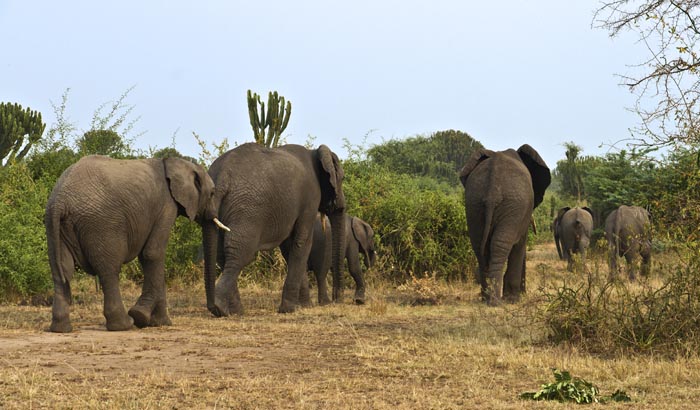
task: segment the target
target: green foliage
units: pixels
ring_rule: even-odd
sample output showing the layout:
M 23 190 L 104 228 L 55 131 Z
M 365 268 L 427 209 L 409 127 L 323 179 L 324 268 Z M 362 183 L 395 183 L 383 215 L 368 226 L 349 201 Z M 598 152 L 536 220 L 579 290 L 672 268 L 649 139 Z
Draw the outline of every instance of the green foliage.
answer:
M 48 261 L 45 231 L 43 222 L 45 205 L 49 190 L 47 186 L 33 181 L 29 170 L 23 162 L 11 164 L 0 170 L 0 229 L 3 233 L 0 237 L 0 299 L 9 299 L 15 296 L 26 296 L 47 291 L 52 285 Z
M 554 382 L 542 385 L 539 391 L 535 392 L 527 392 L 520 395 L 520 399 L 537 401 L 544 400 L 555 400 L 561 402 L 571 402 L 580 404 L 603 403 L 607 401 L 628 402 L 632 399 L 623 391 L 617 390 L 610 396 L 600 396 L 600 391 L 595 385 L 581 378 L 571 376 L 569 372 L 565 370 L 559 370 L 553 367 Z
M 367 155 L 371 161 L 397 174 L 405 174 L 417 176 L 427 176 L 449 184 L 453 186 L 459 186 L 458 173 L 475 150 L 482 148 L 482 144 L 475 140 L 466 133 L 460 131 L 448 130 L 434 133 L 430 137 L 418 136 L 409 138 L 405 140 L 391 140 L 379 145 L 374 146 L 367 150 Z
M 17 160 L 21 160 L 28 153 L 30 149 L 41 137 L 46 126 L 42 121 L 41 112 L 34 111 L 29 108 L 23 109 L 21 105 L 16 103 L 0 103 L 0 160 L 6 159 L 5 165 Z
M 247 90 L 247 98 L 250 123 L 253 130 L 256 143 L 269 147 L 278 147 L 280 136 L 287 126 L 291 115 L 291 103 L 288 100 L 285 107 L 285 97 L 278 95 L 277 91 L 269 93 L 267 112 L 265 109 L 265 104 L 261 101 L 260 96 L 256 93 L 251 95 L 251 90 Z M 257 105 L 261 107 L 258 115 Z M 267 127 L 267 134 L 264 132 Z
M 640 281 L 640 285 L 634 287 L 623 281 L 608 278 L 607 273 L 593 271 L 582 277 L 571 277 L 564 284 L 540 289 L 545 302 L 533 316 L 544 325 L 548 332 L 550 341 L 557 343 L 570 343 L 592 352 L 612 354 L 630 351 L 671 356 L 692 355 L 700 349 L 700 293 L 700 254 L 697 247 L 690 247 L 680 266 L 660 267 L 654 270 L 664 278 L 660 286 L 645 280 Z
M 373 227 L 377 236 L 378 250 L 382 263 L 382 269 L 389 275 L 405 280 L 412 274 L 422 277 L 425 273 L 448 279 L 466 279 L 476 262 L 467 236 L 462 190 L 426 177 L 416 177 L 394 173 L 369 161 L 345 161 L 344 166 L 346 177 L 343 185 L 349 207 L 348 212 L 365 220 Z
M 106 155 L 115 158 L 126 158 L 131 157 L 131 150 L 127 142 L 115 131 L 103 129 L 91 130 L 86 132 L 76 141 L 79 157 L 95 154 L 100 155 Z

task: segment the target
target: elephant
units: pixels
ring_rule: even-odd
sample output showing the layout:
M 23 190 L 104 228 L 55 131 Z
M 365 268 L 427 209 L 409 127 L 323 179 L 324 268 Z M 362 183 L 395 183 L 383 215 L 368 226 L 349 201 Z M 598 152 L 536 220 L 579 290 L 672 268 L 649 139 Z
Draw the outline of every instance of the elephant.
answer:
M 584 267 L 585 264 L 587 248 L 589 247 L 593 229 L 593 214 L 591 209 L 587 207 L 564 207 L 559 210 L 554 223 L 554 237 L 556 246 L 560 259 L 567 259 L 567 269 L 573 272 L 574 265 L 573 254 L 578 253 L 581 255 L 581 260 Z
M 72 298 L 70 284 L 76 265 L 99 279 L 104 295 L 104 313 L 107 329 L 117 331 L 130 329 L 134 323 L 137 327 L 171 325 L 167 310 L 164 266 L 166 248 L 171 228 L 177 216 L 182 215 L 201 224 L 206 221 L 218 222 L 216 209 L 213 202 L 214 184 L 203 167 L 179 158 L 126 160 L 119 160 L 97 155 L 83 157 L 65 170 L 57 182 L 48 200 L 45 216 L 49 261 L 54 285 L 54 295 L 50 331 L 63 333 L 73 331 L 69 316 L 69 306 Z M 118 284 L 121 266 L 137 257 L 143 269 L 144 281 L 141 295 L 136 303 L 126 314 Z
M 329 216 L 332 229 L 333 301 L 340 301 L 342 296 L 341 252 L 345 247 L 345 198 L 342 188 L 344 173 L 338 157 L 325 144 L 313 149 L 291 144 L 275 148 L 268 148 L 256 143 L 247 143 L 226 152 L 212 163 L 209 172 L 216 186 L 214 197 L 221 221 L 231 228 L 231 232 L 219 233 L 211 221 L 202 225 L 205 267 L 205 286 L 208 310 L 217 317 L 243 313 L 237 281 L 240 271 L 254 259 L 257 251 L 272 249 L 279 246 L 287 263 L 287 273 L 282 292 L 282 300 L 277 312 L 284 313 L 292 312 L 300 305 L 310 305 L 308 285 L 304 290 L 302 284 L 312 243 L 314 221 L 318 211 Z M 216 263 L 222 268 L 221 277 L 216 281 Z
M 551 181 L 550 171 L 543 159 L 531 146 L 524 144 L 516 151 L 512 149 L 497 152 L 482 148 L 474 152 L 461 170 L 459 176 L 465 191 L 465 206 L 469 237 L 478 262 L 479 269 L 477 278 L 481 286 L 481 297 L 490 305 L 499 305 L 504 298 L 511 301 L 517 301 L 526 288 L 526 248 L 528 232 L 533 210 L 542 202 L 545 191 Z
M 651 214 L 645 209 L 638 206 L 631 206 L 621 205 L 607 216 L 605 223 L 605 235 L 608 242 L 610 272 L 612 277 L 618 273 L 617 258 L 624 256 L 627 262 L 627 272 L 630 280 L 636 280 L 636 263 L 641 255 L 641 272 L 643 276 L 649 275 L 651 260 Z
M 363 305 L 365 301 L 365 284 L 360 263 L 360 251 L 363 255 L 366 268 L 372 267 L 376 261 L 376 256 L 374 240 L 374 232 L 370 225 L 358 217 L 351 216 L 346 214 L 345 222 L 346 230 L 345 250 L 340 253 L 347 262 L 349 272 L 355 282 L 355 287 L 354 303 Z M 317 281 L 318 291 L 318 301 L 321 305 L 330 303 L 327 292 L 326 277 L 331 265 L 331 251 L 332 235 L 328 219 L 325 215 L 319 213 L 314 223 L 313 241 L 307 264 L 307 270 L 314 272 Z

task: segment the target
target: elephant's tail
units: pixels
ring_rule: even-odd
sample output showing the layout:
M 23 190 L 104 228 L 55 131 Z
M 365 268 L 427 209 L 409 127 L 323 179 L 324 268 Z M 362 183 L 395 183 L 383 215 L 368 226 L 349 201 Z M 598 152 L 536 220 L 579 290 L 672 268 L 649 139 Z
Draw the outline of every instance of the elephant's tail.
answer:
M 47 236 L 47 240 L 50 268 L 55 281 L 58 280 L 64 284 L 68 283 L 72 278 L 72 271 L 66 271 L 64 268 L 66 261 L 63 261 L 63 256 L 67 253 L 63 251 L 66 246 L 61 237 L 61 220 L 63 213 L 62 207 L 48 206 L 45 218 L 45 224 Z

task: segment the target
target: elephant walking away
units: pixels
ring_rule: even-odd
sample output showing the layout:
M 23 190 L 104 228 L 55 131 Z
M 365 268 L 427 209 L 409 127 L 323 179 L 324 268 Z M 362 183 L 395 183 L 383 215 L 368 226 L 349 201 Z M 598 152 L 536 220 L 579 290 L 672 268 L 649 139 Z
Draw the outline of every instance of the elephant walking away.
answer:
M 66 170 L 59 179 L 48 200 L 45 217 L 49 259 L 54 285 L 54 298 L 50 330 L 54 332 L 70 332 L 72 328 L 69 317 L 71 298 L 70 282 L 76 265 L 99 278 L 104 293 L 104 312 L 107 330 L 128 330 L 134 323 L 137 327 L 171 325 L 167 310 L 164 268 L 165 252 L 170 231 L 179 214 L 201 223 L 206 222 L 216 223 L 217 211 L 212 200 L 214 189 L 213 181 L 202 167 L 178 158 L 131 160 L 119 160 L 101 156 L 89 156 L 81 159 Z M 144 279 L 142 293 L 135 305 L 127 313 L 122 302 L 118 282 L 121 265 L 137 257 L 143 269 Z
M 610 274 L 616 276 L 618 272 L 617 258 L 625 256 L 627 264 L 627 271 L 630 280 L 635 280 L 638 260 L 641 256 L 641 272 L 644 277 L 650 273 L 651 257 L 651 234 L 650 213 L 643 208 L 636 206 L 630 206 L 622 205 L 608 215 L 605 222 L 605 234 L 608 242 Z
M 512 149 L 498 152 L 482 149 L 474 152 L 460 172 L 460 178 L 465 190 L 465 203 L 467 222 L 470 240 L 479 265 L 478 279 L 481 285 L 481 294 L 488 304 L 497 306 L 504 297 L 511 300 L 517 300 L 526 288 L 526 251 L 527 235 L 533 211 L 543 200 L 544 193 L 551 181 L 550 170 L 537 152 L 529 145 L 525 144 L 516 151 Z
M 278 311 L 282 313 L 291 312 L 299 305 L 310 305 L 308 285 L 304 290 L 300 284 L 306 275 L 307 262 L 311 248 L 314 222 L 318 211 L 329 216 L 332 228 L 333 300 L 341 300 L 341 253 L 345 248 L 345 198 L 342 190 L 343 170 L 337 156 L 324 145 L 311 150 L 299 145 L 286 145 L 276 148 L 267 148 L 255 143 L 248 143 L 235 148 L 216 159 L 208 171 L 216 186 L 214 198 L 221 221 L 231 228 L 231 232 L 217 232 L 215 225 L 210 222 L 203 224 L 203 238 L 205 262 L 205 284 L 208 310 L 217 317 L 243 312 L 237 281 L 240 271 L 253 260 L 257 251 L 269 249 L 279 246 L 286 261 L 288 270 Z M 222 268 L 221 278 L 216 282 L 216 263 Z
M 587 207 L 563 207 L 559 211 L 554 223 L 554 237 L 556 246 L 560 259 L 564 259 L 568 260 L 567 269 L 573 272 L 574 265 L 573 254 L 580 254 L 582 265 L 585 269 L 586 253 L 589 246 L 593 230 L 593 215 L 591 209 Z
M 365 284 L 360 259 L 360 252 L 363 256 L 366 268 L 372 267 L 376 260 L 374 240 L 374 232 L 370 225 L 358 217 L 351 216 L 346 214 L 345 221 L 346 232 L 345 249 L 341 253 L 342 257 L 347 261 L 348 269 L 355 283 L 355 291 L 354 300 L 356 304 L 365 304 Z M 326 276 L 331 266 L 332 244 L 332 234 L 329 220 L 325 215 L 319 214 L 315 220 L 313 234 L 313 242 L 308 261 L 308 270 L 313 271 L 317 280 L 318 292 L 318 302 L 322 305 L 330 302 L 327 291 Z

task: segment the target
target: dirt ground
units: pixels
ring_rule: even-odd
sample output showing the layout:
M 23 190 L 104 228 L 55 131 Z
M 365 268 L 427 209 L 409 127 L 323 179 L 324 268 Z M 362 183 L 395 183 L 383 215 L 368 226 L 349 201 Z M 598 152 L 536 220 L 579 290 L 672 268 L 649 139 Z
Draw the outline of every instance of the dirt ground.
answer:
M 304 309 L 288 315 L 275 314 L 281 287 L 248 285 L 241 290 L 246 311 L 243 316 L 215 319 L 206 311 L 203 287 L 171 286 L 168 297 L 173 326 L 106 332 L 101 311 L 101 296 L 88 281 L 73 287 L 77 302 L 70 313 L 75 331 L 67 335 L 47 332 L 50 321 L 50 306 L 0 305 L 0 408 L 261 408 L 345 409 L 563 408 L 559 403 L 524 402 L 517 397 L 524 391 L 533 391 L 552 378 L 551 367 L 563 368 L 595 382 L 605 394 L 623 388 L 633 397 L 633 404 L 609 404 L 607 408 L 683 408 L 700 400 L 700 361 L 692 358 L 683 362 L 645 357 L 598 358 L 567 348 L 541 344 L 541 331 L 518 319 L 518 306 L 487 308 L 478 299 L 478 288 L 473 284 L 434 285 L 441 304 L 434 306 L 410 306 L 415 293 L 409 286 L 380 285 L 375 281 L 368 303 L 361 307 L 349 303 Z M 546 245 L 530 252 L 530 280 L 537 281 L 538 264 L 564 269 L 553 248 Z M 125 304 L 131 307 L 140 292 L 134 285 L 123 284 Z

